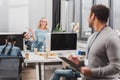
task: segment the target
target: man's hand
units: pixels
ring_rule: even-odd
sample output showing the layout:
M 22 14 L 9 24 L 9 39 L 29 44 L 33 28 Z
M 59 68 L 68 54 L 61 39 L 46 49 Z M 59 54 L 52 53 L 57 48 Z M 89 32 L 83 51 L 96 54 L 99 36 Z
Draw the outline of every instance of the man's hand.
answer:
M 87 67 L 81 67 L 80 70 L 81 73 L 86 76 L 90 76 L 91 74 L 91 69 Z M 78 56 L 74 56 L 70 55 L 71 56 L 67 56 L 69 57 L 67 58 L 73 62 L 78 65 L 80 63 L 79 58 Z
M 28 31 L 32 33 L 34 33 L 33 29 L 31 28 L 29 28 Z
M 29 38 L 30 40 L 30 36 L 29 33 L 26 32 L 24 35 L 24 38 L 28 40 Z
M 79 57 L 78 56 L 74 56 L 74 58 L 71 54 L 69 57 L 68 55 L 68 59 L 72 61 L 73 62 L 78 65 L 79 63 Z
M 87 67 L 81 67 L 80 70 L 81 73 L 86 76 L 90 76 L 91 74 L 91 69 Z

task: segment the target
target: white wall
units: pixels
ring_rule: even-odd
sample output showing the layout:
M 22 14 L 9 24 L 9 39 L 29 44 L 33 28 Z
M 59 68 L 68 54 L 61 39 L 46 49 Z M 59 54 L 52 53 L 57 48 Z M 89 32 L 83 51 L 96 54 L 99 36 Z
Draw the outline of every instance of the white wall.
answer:
M 37 27 L 39 21 L 41 17 L 46 17 L 48 21 L 48 25 L 50 29 L 52 26 L 52 0 L 31 0 L 29 4 L 29 19 L 30 17 L 29 21 L 30 19 L 29 24 L 30 22 L 29 26 L 33 28 Z
M 7 0 L 0 0 L 0 32 L 7 32 L 8 30 L 8 26 L 7 28 L 8 24 L 8 14 L 7 16 L 8 11 Z
M 0 0 L 0 32 L 21 32 L 25 31 L 28 27 L 34 28 L 37 27 L 39 21 L 41 17 L 46 17 L 48 19 L 48 23 L 50 27 L 49 28 L 53 27 L 52 26 L 52 0 Z
M 46 13 L 45 11 L 46 17 L 48 20 L 49 29 L 52 30 L 52 10 L 53 0 L 46 0 Z

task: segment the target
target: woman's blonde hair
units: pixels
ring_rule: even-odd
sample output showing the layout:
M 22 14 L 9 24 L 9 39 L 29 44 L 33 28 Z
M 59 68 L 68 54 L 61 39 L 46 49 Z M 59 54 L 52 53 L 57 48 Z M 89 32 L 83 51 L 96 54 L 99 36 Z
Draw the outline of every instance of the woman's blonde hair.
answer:
M 39 22 L 38 27 L 39 29 L 41 26 L 41 22 L 44 18 L 46 20 L 46 24 L 45 29 L 48 29 L 48 23 L 46 18 L 44 17 L 42 17 Z

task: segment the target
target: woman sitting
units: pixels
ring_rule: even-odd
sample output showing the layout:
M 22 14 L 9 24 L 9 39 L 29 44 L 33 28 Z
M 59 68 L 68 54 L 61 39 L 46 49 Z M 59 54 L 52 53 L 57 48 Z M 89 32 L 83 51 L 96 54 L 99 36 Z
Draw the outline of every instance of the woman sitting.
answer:
M 11 35 L 9 36 L 7 36 L 5 40 L 6 43 L 4 44 L 6 45 L 0 46 L 0 56 L 21 56 L 22 57 L 21 51 L 19 47 L 14 46 L 16 42 L 16 37 Z

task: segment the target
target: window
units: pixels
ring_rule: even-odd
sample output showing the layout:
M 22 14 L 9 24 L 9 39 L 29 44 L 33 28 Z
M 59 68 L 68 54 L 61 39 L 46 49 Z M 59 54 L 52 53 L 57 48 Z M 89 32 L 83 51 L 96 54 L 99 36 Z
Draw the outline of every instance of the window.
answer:
M 120 7 L 120 3 L 119 5 L 120 1 L 120 0 L 113 0 L 113 27 L 115 30 L 119 30 L 120 32 L 120 11 L 118 10 Z
M 89 28 L 88 20 L 90 12 L 91 7 L 93 2 L 91 1 L 93 0 L 82 0 L 81 4 L 82 2 L 81 6 L 82 4 L 81 8 L 82 6 L 82 10 L 81 13 L 82 11 L 81 20 L 81 27 L 80 30 L 81 28 L 80 33 L 81 38 L 88 38 L 91 34 L 92 31 L 91 28 Z
M 90 10 L 93 4 L 102 4 L 110 8 L 110 16 L 107 23 L 108 25 L 117 31 L 119 31 L 119 35 L 120 33 L 120 11 L 118 10 L 120 6 L 119 2 L 120 4 L 120 1 L 118 0 L 73 0 L 75 1 L 71 0 L 65 0 L 66 2 L 65 6 L 66 4 L 65 12 L 66 10 L 66 16 L 62 17 L 65 18 L 64 22 L 66 22 L 67 29 L 66 27 L 67 30 L 69 26 L 70 29 L 70 24 L 73 20 L 74 23 L 78 22 L 80 27 L 79 28 L 79 38 L 82 40 L 87 40 L 87 39 L 92 33 L 93 31 L 90 27 L 89 29 L 88 19 L 90 12 Z M 64 14 L 64 11 L 63 12 Z
M 65 22 L 66 20 L 65 26 L 66 26 L 65 30 L 68 32 L 71 31 L 71 27 L 74 19 L 74 0 L 66 0 L 65 3 L 65 15 L 66 19 Z
M 86 40 L 92 33 L 93 32 L 91 28 L 89 28 L 88 19 L 90 12 L 90 10 L 93 4 L 102 4 L 107 6 L 108 8 L 110 5 L 110 4 L 109 0 L 81 0 L 81 3 L 82 7 L 81 5 L 82 9 L 81 14 L 82 12 L 81 17 L 83 18 L 79 18 L 82 20 L 79 22 L 83 24 L 81 24 L 80 33 L 80 37 L 81 39 L 85 39 Z M 109 19 L 107 24 L 109 25 Z
M 95 3 L 98 4 L 102 4 L 107 6 L 108 8 L 109 6 L 109 0 L 96 0 Z

